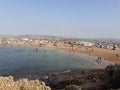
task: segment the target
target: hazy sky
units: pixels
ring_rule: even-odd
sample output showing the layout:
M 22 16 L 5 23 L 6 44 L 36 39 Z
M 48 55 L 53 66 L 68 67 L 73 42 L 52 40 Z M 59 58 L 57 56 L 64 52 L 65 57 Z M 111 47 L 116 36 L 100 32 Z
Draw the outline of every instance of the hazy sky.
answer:
M 0 0 L 0 34 L 30 34 L 45 35 L 64 36 L 72 37 L 93 38 L 95 37 L 100 38 L 120 38 L 120 0 Z

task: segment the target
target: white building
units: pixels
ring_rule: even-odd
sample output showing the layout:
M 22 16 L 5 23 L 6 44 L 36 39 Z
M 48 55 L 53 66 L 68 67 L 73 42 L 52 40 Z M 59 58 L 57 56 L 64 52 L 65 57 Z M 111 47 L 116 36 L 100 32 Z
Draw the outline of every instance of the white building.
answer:
M 29 39 L 27 38 L 23 38 L 22 41 L 29 41 Z
M 85 41 L 82 42 L 83 46 L 90 47 L 94 46 L 95 44 L 96 43 Z

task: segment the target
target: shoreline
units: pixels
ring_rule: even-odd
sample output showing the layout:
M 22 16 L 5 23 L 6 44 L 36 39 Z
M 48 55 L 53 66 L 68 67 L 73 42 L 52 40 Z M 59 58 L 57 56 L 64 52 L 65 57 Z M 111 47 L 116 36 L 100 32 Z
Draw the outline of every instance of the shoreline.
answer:
M 104 78 L 105 73 L 105 69 L 94 69 L 90 70 L 84 70 L 74 71 L 70 70 L 61 72 L 54 72 L 48 73 L 41 75 L 39 74 L 41 73 L 29 73 L 25 75 L 22 75 L 21 77 L 20 73 L 15 74 L 15 77 L 13 73 L 13 75 L 11 74 L 13 76 L 14 76 L 14 79 L 17 80 L 21 79 L 26 78 L 30 80 L 34 80 L 37 79 L 46 83 L 46 85 L 50 87 L 53 90 L 57 90 L 61 89 L 65 90 L 67 89 L 63 89 L 69 86 L 70 87 L 72 86 L 70 85 L 75 85 L 75 87 L 79 87 L 83 88 L 80 90 L 88 90 L 86 89 L 95 90 L 106 90 L 106 86 L 107 88 L 105 81 L 105 76 Z M 85 53 L 71 52 L 74 53 L 84 55 L 85 55 L 85 58 L 92 57 L 88 59 L 94 58 L 93 59 L 92 63 L 93 61 L 94 63 L 94 60 L 98 57 L 96 56 L 92 56 L 90 55 L 89 57 L 89 54 Z M 61 50 L 61 49 L 54 48 L 44 47 L 40 47 L 41 48 L 52 49 Z M 104 64 L 107 62 L 109 62 L 109 60 L 105 60 L 105 62 L 103 58 L 104 63 L 103 61 L 103 65 Z M 36 46 L 28 46 L 30 47 L 38 48 L 40 48 Z M 69 51 L 62 49 L 63 51 L 65 51 L 69 52 Z M 22 46 L 25 47 L 29 47 L 27 46 Z M 19 48 L 19 45 L 15 45 L 18 46 Z M 5 75 L 8 76 L 9 76 L 9 75 Z
M 107 49 L 97 48 L 95 47 L 93 51 L 91 51 L 91 48 L 87 48 L 87 50 L 85 47 L 75 48 L 74 49 L 70 47 L 62 47 L 48 46 L 41 46 L 41 47 L 37 45 L 31 45 L 29 44 L 25 45 L 27 44 L 23 45 L 16 45 L 18 44 L 12 45 L 7 44 L 5 45 L 0 45 L 1 46 L 9 46 L 14 47 L 12 46 L 25 47 L 40 48 L 53 49 L 57 50 L 61 50 L 74 53 L 79 54 L 84 54 L 90 56 L 96 57 L 100 57 L 103 59 L 101 60 L 106 60 L 112 62 L 116 64 L 120 64 L 120 59 L 116 58 L 116 54 L 119 53 L 120 53 L 119 49 L 117 52 L 117 50 L 115 51 Z
M 36 81 L 37 80 L 41 82 L 44 82 L 46 86 L 51 88 L 51 90 L 120 90 L 117 88 L 120 88 L 119 84 L 120 80 L 119 82 L 119 77 L 120 75 L 118 71 L 120 67 L 120 65 L 112 65 L 114 66 L 109 66 L 104 69 L 105 70 L 98 69 L 100 70 L 92 70 L 76 71 L 68 71 L 57 73 L 51 73 L 42 75 L 38 75 L 38 74 L 31 76 L 30 74 L 27 76 L 21 77 L 19 78 L 15 78 L 12 74 L 12 81 L 14 80 L 15 82 L 21 80 L 23 80 L 24 79 L 26 83 L 26 80 L 32 81 Z M 8 76 L 3 76 L 1 77 L 0 75 L 0 79 L 7 79 Z M 111 70 L 113 73 L 113 75 L 111 76 L 108 75 L 111 74 Z M 8 86 L 8 83 L 4 83 L 7 85 L 5 86 Z M 82 89 L 75 89 L 76 87 Z M 24 83 L 24 81 L 21 81 L 21 83 Z M 30 89 L 25 89 L 28 90 Z M 5 82 L 1 82 L 3 83 Z M 67 88 L 69 89 L 66 89 Z
M 87 61 L 85 62 L 89 62 L 93 63 L 93 66 L 92 64 L 91 69 L 103 69 L 108 65 L 114 65 L 115 63 L 111 61 L 103 59 L 104 58 L 101 58 L 101 62 L 97 62 L 98 57 L 84 53 L 72 52 L 68 51 L 68 50 L 61 49 L 63 50 L 55 48 L 44 47 L 30 46 L 20 46 L 16 45 L 15 47 L 19 47 L 32 48 L 36 48 L 34 49 L 39 48 L 37 49 L 41 48 L 46 49 L 50 50 L 48 49 L 53 50 L 59 50 L 65 52 L 70 52 L 72 54 L 78 55 L 79 56 L 83 58 L 83 60 Z M 84 66 L 80 68 L 86 68 Z M 3 47 L 5 46 L 3 45 L 2 45 Z M 6 46 L 9 47 L 9 45 Z M 12 47 L 14 47 L 13 45 Z M 77 68 L 76 67 L 76 69 L 77 69 Z M 88 69 L 89 69 L 89 68 L 88 67 Z M 72 69 L 71 68 L 71 70 L 72 70 Z
M 87 48 L 86 50 L 86 47 L 76 48 L 72 49 L 71 47 L 48 47 L 45 46 L 41 48 L 48 48 L 53 49 L 62 50 L 75 53 L 84 54 L 91 56 L 98 57 L 100 57 L 104 60 L 106 60 L 114 62 L 116 64 L 120 64 L 120 58 L 119 60 L 116 56 L 116 54 L 120 53 L 119 49 L 117 52 L 117 50 L 115 51 L 107 49 L 99 48 L 95 47 L 93 52 L 92 50 L 91 52 L 91 48 Z
M 116 58 L 116 54 L 120 53 L 120 51 L 113 51 L 113 50 L 109 50 L 109 49 L 102 49 L 102 48 L 98 48 L 96 47 L 94 48 L 94 51 L 91 51 L 91 48 L 86 49 L 85 47 L 82 47 L 78 49 L 76 48 L 73 50 L 71 48 L 68 47 L 68 48 L 55 48 L 55 49 L 59 49 L 59 50 L 65 50 L 65 51 L 73 52 L 74 53 L 86 54 L 90 56 L 94 56 L 94 57 L 101 57 L 103 60 L 108 60 L 108 61 L 111 61 L 117 64 L 120 64 L 120 59 Z M 49 47 L 45 47 L 45 48 L 49 48 Z M 51 47 L 50 48 L 51 48 Z M 53 47 L 54 48 L 54 47 Z

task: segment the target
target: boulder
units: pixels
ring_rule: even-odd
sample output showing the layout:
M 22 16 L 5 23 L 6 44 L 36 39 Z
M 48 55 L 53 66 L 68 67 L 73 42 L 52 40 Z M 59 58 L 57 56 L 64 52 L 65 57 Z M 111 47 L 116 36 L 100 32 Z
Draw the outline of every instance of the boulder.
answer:
M 120 65 L 109 65 L 111 66 L 107 66 L 105 70 L 105 82 L 107 86 L 107 88 L 114 88 L 112 89 L 120 88 Z

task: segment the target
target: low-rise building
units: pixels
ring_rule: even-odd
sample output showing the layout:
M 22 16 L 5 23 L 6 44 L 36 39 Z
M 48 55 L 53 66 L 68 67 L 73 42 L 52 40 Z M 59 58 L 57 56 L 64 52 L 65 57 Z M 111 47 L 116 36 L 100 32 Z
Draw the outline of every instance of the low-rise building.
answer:
M 27 38 L 23 38 L 22 41 L 24 42 L 28 42 L 30 40 Z
M 96 43 L 85 41 L 82 42 L 83 46 L 90 47 L 94 46 L 95 44 Z

